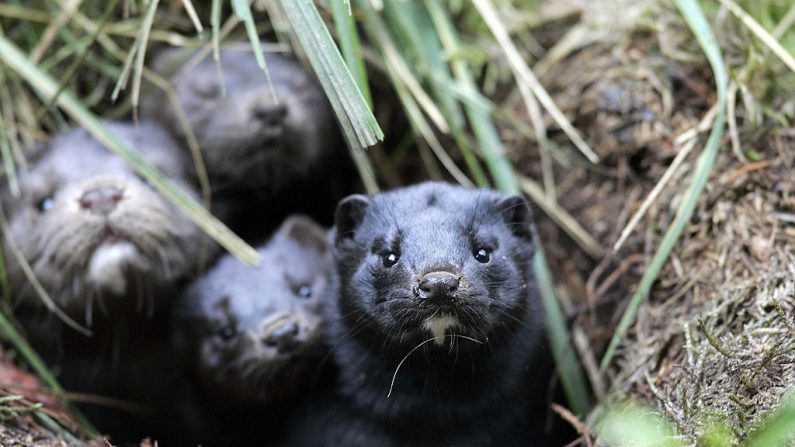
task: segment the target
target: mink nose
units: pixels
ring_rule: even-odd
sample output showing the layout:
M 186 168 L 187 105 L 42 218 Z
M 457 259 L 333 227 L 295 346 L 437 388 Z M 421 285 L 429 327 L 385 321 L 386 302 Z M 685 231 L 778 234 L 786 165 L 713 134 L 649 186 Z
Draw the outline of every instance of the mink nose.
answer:
M 279 353 L 286 353 L 294 350 L 302 344 L 299 337 L 300 331 L 299 323 L 291 320 L 280 323 L 265 334 L 263 341 L 265 345 L 277 349 Z
M 256 104 L 253 109 L 253 114 L 255 118 L 267 126 L 276 127 L 281 126 L 284 119 L 287 114 L 287 108 L 281 104 L 274 104 L 270 99 L 267 101 L 261 101 Z
M 417 291 L 419 298 L 430 301 L 443 302 L 454 300 L 458 291 L 459 281 L 458 277 L 451 273 L 442 271 L 438 271 L 425 274 L 420 281 Z
M 123 197 L 123 190 L 113 186 L 103 186 L 86 190 L 79 199 L 79 203 L 82 208 L 95 214 L 108 215 L 114 210 Z

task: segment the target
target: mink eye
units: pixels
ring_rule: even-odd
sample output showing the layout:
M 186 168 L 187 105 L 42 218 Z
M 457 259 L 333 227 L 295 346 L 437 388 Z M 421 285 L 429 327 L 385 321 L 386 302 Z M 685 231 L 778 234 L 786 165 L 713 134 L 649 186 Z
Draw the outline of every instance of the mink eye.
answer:
M 302 285 L 297 289 L 296 294 L 299 298 L 306 299 L 310 298 L 312 295 L 312 290 L 310 286 L 308 285 Z
M 491 251 L 485 248 L 478 248 L 473 254 L 476 260 L 481 263 L 487 263 L 490 261 L 490 257 Z
M 36 207 L 40 212 L 46 212 L 50 210 L 53 206 L 54 204 L 54 200 L 52 196 L 47 196 L 37 202 Z
M 393 266 L 398 263 L 399 259 L 399 255 L 396 253 L 392 252 L 388 252 L 382 256 L 382 260 L 384 267 L 388 268 Z
M 226 326 L 216 331 L 216 335 L 224 341 L 227 342 L 234 338 L 238 334 L 235 328 L 231 326 Z

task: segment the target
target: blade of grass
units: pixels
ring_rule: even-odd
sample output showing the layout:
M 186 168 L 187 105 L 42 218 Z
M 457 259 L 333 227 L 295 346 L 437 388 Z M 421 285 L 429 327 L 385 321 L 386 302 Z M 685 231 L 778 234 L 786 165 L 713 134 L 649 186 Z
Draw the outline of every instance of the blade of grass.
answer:
M 449 155 L 444 149 L 428 123 L 415 99 L 393 71 L 391 66 L 387 66 L 387 71 L 391 78 L 399 99 L 409 119 L 412 128 L 416 134 L 421 135 L 428 144 L 436 157 L 455 180 L 459 183 L 465 186 L 474 186 L 471 180 L 458 167 Z
M 331 8 L 337 34 L 345 61 L 362 95 L 368 106 L 372 107 L 372 100 L 360 44 L 355 22 L 350 14 L 350 4 L 347 9 L 340 1 L 333 1 L 328 3 Z M 359 149 L 349 145 L 349 150 L 368 194 L 373 194 L 379 191 L 374 175 L 374 170 L 367 155 Z
M 53 96 L 36 114 L 36 120 L 39 121 L 52 107 L 59 96 L 66 86 L 72 79 L 77 70 L 83 63 L 97 37 L 101 32 L 114 10 L 118 0 L 111 0 L 107 2 L 107 6 L 100 19 L 97 27 L 91 34 L 87 43 L 83 46 L 78 55 L 73 61 L 67 69 L 64 74 L 60 76 L 61 79 L 59 83 L 58 88 Z
M 215 63 L 221 89 L 222 97 L 226 97 L 226 88 L 220 61 L 220 28 L 223 0 L 212 0 L 211 11 L 211 23 L 212 45 L 212 52 Z
M 554 292 L 554 284 L 543 249 L 539 241 L 537 241 L 538 250 L 534 259 L 534 270 L 538 284 L 545 316 L 547 334 L 557 366 L 557 370 L 567 401 L 574 413 L 582 417 L 588 414 L 590 408 L 589 395 L 579 360 L 576 354 L 564 316 Z
M 181 0 L 181 2 L 192 23 L 198 34 L 201 34 L 204 30 L 203 26 L 199 18 L 193 5 L 191 0 Z
M 384 135 L 343 60 L 315 6 L 311 0 L 281 0 L 281 4 L 297 37 L 325 91 L 331 102 L 349 145 L 354 148 L 366 148 L 383 139 Z
M 447 85 L 452 83 L 452 78 L 444 57 L 439 39 L 425 10 L 420 8 L 420 4 L 413 2 L 387 2 L 384 6 L 384 15 L 390 24 L 389 29 L 400 36 L 402 54 L 413 55 L 413 66 L 416 73 L 427 81 L 431 95 L 437 100 L 440 110 L 445 117 L 451 130 L 463 128 L 464 120 L 460 105 L 448 92 Z
M 67 0 L 65 3 L 60 1 L 58 3 L 61 9 L 59 14 L 48 24 L 35 48 L 30 52 L 30 58 L 33 63 L 38 63 L 44 54 L 53 42 L 59 29 L 65 25 L 70 19 L 75 10 L 79 8 L 83 0 Z
M 553 119 L 569 138 L 576 147 L 593 163 L 598 163 L 600 159 L 582 138 L 579 133 L 560 110 L 521 57 L 506 30 L 499 19 L 492 3 L 488 0 L 472 0 L 482 17 L 502 48 L 506 56 L 519 85 L 525 84 L 544 107 Z
M 367 77 L 366 69 L 355 21 L 353 20 L 351 6 L 349 2 L 347 6 L 343 2 L 337 1 L 333 1 L 328 3 L 332 14 L 343 57 L 366 102 L 372 107 L 372 99 Z
M 675 244 L 690 218 L 715 162 L 724 130 L 727 96 L 728 75 L 721 53 L 720 48 L 697 0 L 674 0 L 678 9 L 697 39 L 708 59 L 714 74 L 717 91 L 717 99 L 718 109 L 713 126 L 703 150 L 697 161 L 691 182 L 672 222 L 661 242 L 640 282 L 638 289 L 633 295 L 611 339 L 600 365 L 600 373 L 605 372 L 621 339 L 632 322 L 642 301 L 647 297 L 652 286 Z
M 613 252 L 616 254 L 626 240 L 662 191 L 669 181 L 675 175 L 679 168 L 698 141 L 694 138 L 682 146 L 673 160 L 660 179 L 649 193 L 623 230 L 622 231 L 619 238 L 613 246 Z
M 405 87 L 412 95 L 415 101 L 428 116 L 437 128 L 444 133 L 449 133 L 450 127 L 443 113 L 423 88 L 407 62 L 397 47 L 396 43 L 388 31 L 389 27 L 378 13 L 373 8 L 365 7 L 366 16 L 364 20 L 365 29 L 370 37 L 377 43 L 385 62 Z M 362 1 L 362 5 L 367 5 L 366 1 Z
M 453 79 L 434 25 L 426 9 L 413 2 L 387 2 L 385 6 L 385 16 L 392 24 L 391 28 L 400 38 L 402 54 L 414 55 L 415 67 L 418 75 L 423 76 L 430 87 L 430 91 L 450 127 L 449 132 L 453 137 L 476 184 L 480 186 L 488 186 L 488 182 L 469 141 L 461 108 L 457 96 L 450 86 L 457 84 Z
M 99 119 L 89 111 L 69 91 L 63 91 L 57 103 L 77 122 L 85 128 L 99 141 L 130 164 L 133 168 L 151 183 L 154 188 L 188 215 L 196 224 L 244 263 L 255 264 L 259 262 L 259 256 L 255 250 L 243 241 L 193 199 L 186 195 L 161 174 L 155 170 L 135 151 L 127 144 L 115 137 Z M 39 94 L 46 98 L 52 97 L 57 89 L 56 81 L 48 74 L 41 71 L 27 59 L 17 47 L 4 36 L 0 36 L 0 59 L 27 81 Z
M 19 19 L 26 22 L 36 22 L 47 23 L 51 22 L 52 18 L 51 14 L 47 11 L 29 8 L 19 5 L 0 3 L 0 16 L 8 18 Z
M 55 394 L 59 399 L 70 411 L 84 429 L 92 435 L 96 435 L 98 433 L 91 423 L 83 416 L 81 412 L 68 403 L 64 396 L 64 390 L 60 384 L 37 353 L 32 348 L 24 337 L 21 336 L 12 323 L 3 312 L 0 312 L 0 334 L 11 343 L 37 375 Z
M 519 181 L 523 191 L 534 202 L 561 228 L 586 252 L 595 259 L 599 259 L 604 255 L 604 251 L 597 241 L 567 212 L 545 194 L 541 185 L 529 178 L 520 176 Z
M 728 9 L 772 51 L 789 69 L 795 73 L 795 58 L 781 46 L 777 40 L 763 27 L 739 6 L 731 0 L 717 0 Z
M 125 88 L 129 78 L 136 53 L 140 47 L 141 43 L 140 39 L 142 33 L 138 33 L 129 52 L 128 52 L 123 65 L 121 74 L 118 78 L 111 95 L 111 100 L 116 101 L 121 91 Z M 106 40 L 111 42 L 113 47 L 117 47 L 114 41 L 104 36 Z M 92 25 L 89 29 L 92 32 L 97 28 Z
M 248 0 L 232 0 L 232 6 L 234 14 L 243 22 L 258 65 L 262 69 L 266 76 L 268 85 L 273 96 L 274 102 L 278 104 L 278 101 L 269 71 L 267 67 L 260 41 L 258 32 L 250 9 Z
M 498 132 L 491 119 L 488 112 L 470 104 L 464 103 L 465 112 L 472 128 L 483 156 L 491 172 L 493 181 L 497 188 L 504 192 L 515 194 L 519 192 L 519 188 L 513 176 L 513 170 L 509 162 L 504 156 L 504 150 Z M 451 68 L 456 79 L 466 88 L 478 91 L 474 79 L 465 61 L 457 56 L 461 51 L 459 39 L 451 20 L 442 7 L 440 3 L 434 0 L 426 0 L 425 5 L 437 29 L 442 45 L 450 56 Z
M 13 158 L 7 135 L 5 130 L 6 126 L 3 124 L 3 114 L 0 110 L 0 153 L 2 156 L 3 167 L 5 175 L 8 181 L 9 189 L 13 196 L 17 198 L 20 194 L 20 191 L 17 177 L 16 164 Z M 4 286 L 3 288 L 4 292 L 6 289 Z
M 132 83 L 131 101 L 134 117 L 137 122 L 137 114 L 141 85 L 142 75 L 144 68 L 144 64 L 147 46 L 149 37 L 149 33 L 152 27 L 155 13 L 160 0 L 150 0 L 147 11 L 140 29 L 140 39 L 136 38 L 139 45 L 135 54 L 135 68 Z
M 795 4 L 794 2 L 790 8 L 774 29 L 771 34 L 774 38 L 779 39 L 790 29 L 795 22 Z

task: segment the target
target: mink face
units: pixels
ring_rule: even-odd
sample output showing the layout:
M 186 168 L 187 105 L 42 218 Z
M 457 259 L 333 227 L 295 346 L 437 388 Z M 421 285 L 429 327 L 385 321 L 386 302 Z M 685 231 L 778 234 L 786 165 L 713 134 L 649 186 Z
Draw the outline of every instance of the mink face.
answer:
M 533 293 L 529 293 L 532 257 L 534 253 L 529 208 L 522 198 L 504 196 L 493 191 L 473 190 L 437 183 L 428 183 L 372 197 L 352 196 L 342 202 L 337 210 L 336 256 L 339 266 L 342 288 L 338 311 L 352 334 L 377 334 L 377 343 L 383 343 L 385 349 L 403 353 L 423 342 L 443 350 L 475 348 L 480 343 L 495 344 L 512 333 L 529 312 L 540 313 Z
M 275 191 L 295 176 L 307 176 L 324 154 L 339 143 L 330 106 L 318 84 L 296 61 L 275 53 L 264 54 L 274 90 L 269 87 L 266 75 L 257 64 L 254 54 L 244 47 L 240 49 L 226 48 L 220 52 L 221 79 L 213 57 L 206 57 L 196 65 L 191 65 L 191 59 L 177 49 L 162 52 L 154 62 L 154 70 L 164 74 L 173 72 L 181 62 L 187 60 L 188 69 L 177 73 L 173 83 L 179 102 L 196 137 L 215 189 L 229 190 L 259 188 Z M 186 135 L 173 105 L 161 91 L 143 98 L 141 115 L 163 123 L 185 144 Z
M 169 297 L 155 296 L 165 288 L 170 288 L 195 273 L 197 259 L 212 252 L 214 245 L 198 243 L 204 235 L 184 215 L 142 180 L 125 161 L 110 152 L 84 130 L 76 129 L 55 137 L 21 180 L 22 197 L 12 200 L 6 211 L 10 218 L 11 236 L 44 288 L 61 308 L 72 317 L 89 323 L 96 307 L 112 315 L 117 308 L 147 314 Z M 109 128 L 188 194 L 195 197 L 196 193 L 186 182 L 184 167 L 188 162 L 166 132 L 156 126 L 142 123 L 139 128 L 119 123 L 108 123 Z M 5 252 L 9 267 L 9 283 L 12 295 L 28 306 L 39 306 L 41 302 L 13 254 L 6 239 Z
M 247 267 L 229 255 L 224 258 L 202 278 L 192 285 L 179 305 L 178 315 L 181 320 L 179 342 L 193 345 L 194 368 L 205 388 L 228 404 L 281 402 L 308 386 L 324 352 L 321 336 L 322 323 L 321 310 L 336 292 L 333 260 L 323 229 L 305 217 L 295 216 L 287 219 L 267 244 L 258 250 L 261 256 L 260 267 Z

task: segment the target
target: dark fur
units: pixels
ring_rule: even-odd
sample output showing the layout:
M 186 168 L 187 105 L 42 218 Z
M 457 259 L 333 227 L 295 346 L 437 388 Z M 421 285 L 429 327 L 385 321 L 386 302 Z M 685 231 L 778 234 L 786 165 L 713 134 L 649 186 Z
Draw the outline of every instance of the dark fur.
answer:
M 248 42 L 222 48 L 220 58 L 226 95 L 222 91 L 218 70 L 211 56 L 194 65 L 189 51 L 170 49 L 160 52 L 153 64 L 153 69 L 167 76 L 184 63 L 188 69 L 178 71 L 172 81 L 180 104 L 196 137 L 208 171 L 214 195 L 214 212 L 246 236 L 260 229 L 277 225 L 272 216 L 283 216 L 291 212 L 306 212 L 317 218 L 332 214 L 334 203 L 349 191 L 335 180 L 350 171 L 350 164 L 329 103 L 318 83 L 295 59 L 270 51 L 264 54 L 274 90 L 269 89 L 266 75 L 258 65 Z M 187 147 L 186 134 L 168 97 L 159 91 L 143 98 L 141 108 L 142 116 L 161 122 Z M 261 206 L 251 207 L 254 200 L 261 201 Z
M 531 265 L 535 250 L 530 210 L 523 199 L 485 190 L 470 190 L 442 183 L 427 183 L 371 197 L 352 196 L 340 203 L 336 215 L 335 258 L 340 276 L 341 292 L 332 317 L 331 338 L 340 376 L 337 395 L 317 406 L 321 409 L 294 433 L 307 445 L 386 446 L 429 446 L 552 445 L 543 433 L 550 363 L 545 347 L 541 308 Z M 460 280 L 454 303 L 434 304 L 420 298 L 420 278 L 428 272 L 450 272 Z M 427 318 L 444 314 L 455 316 L 459 323 L 447 330 L 439 345 L 424 325 Z M 474 258 L 480 248 L 490 251 L 490 260 L 483 264 Z M 392 267 L 384 265 L 390 252 L 400 257 Z M 388 397 L 394 373 L 396 379 Z
M 288 410 L 313 393 L 325 374 L 321 369 L 321 360 L 325 354 L 322 309 L 336 296 L 337 284 L 331 250 L 324 230 L 308 218 L 293 215 L 287 219 L 267 244 L 258 249 L 262 262 L 259 267 L 247 267 L 229 255 L 189 288 L 179 305 L 176 341 L 190 361 L 190 368 L 196 388 L 196 400 L 180 410 L 188 418 L 202 445 L 237 445 L 245 440 L 261 445 L 267 441 L 272 442 L 288 422 Z M 267 343 L 268 338 L 285 322 L 296 322 L 299 328 L 294 346 L 282 352 Z
M 3 203 L 11 229 L 4 242 L 10 292 L 16 304 L 16 313 L 33 345 L 60 376 L 61 383 L 71 390 L 111 395 L 144 403 L 142 389 L 156 389 L 160 380 L 166 382 L 170 379 L 169 355 L 162 350 L 168 340 L 167 322 L 180 286 L 198 272 L 200 259 L 209 260 L 218 248 L 180 211 L 148 185 L 121 159 L 110 152 L 84 130 L 76 129 L 53 138 L 21 178 L 22 197 L 14 199 L 6 192 Z M 190 196 L 196 198 L 196 191 L 188 182 L 183 154 L 165 131 L 154 125 L 142 123 L 137 130 L 132 124 L 106 123 L 110 129 Z M 137 254 L 119 268 L 121 281 L 99 282 L 91 279 L 91 263 L 100 249 L 121 245 L 133 246 Z M 90 339 L 68 327 L 43 304 L 10 249 L 10 239 L 18 246 L 39 282 L 65 314 L 94 331 Z M 102 214 L 80 205 L 88 190 L 113 187 L 121 191 L 121 198 L 110 213 Z M 99 427 L 114 430 L 115 425 L 105 426 L 100 420 Z

